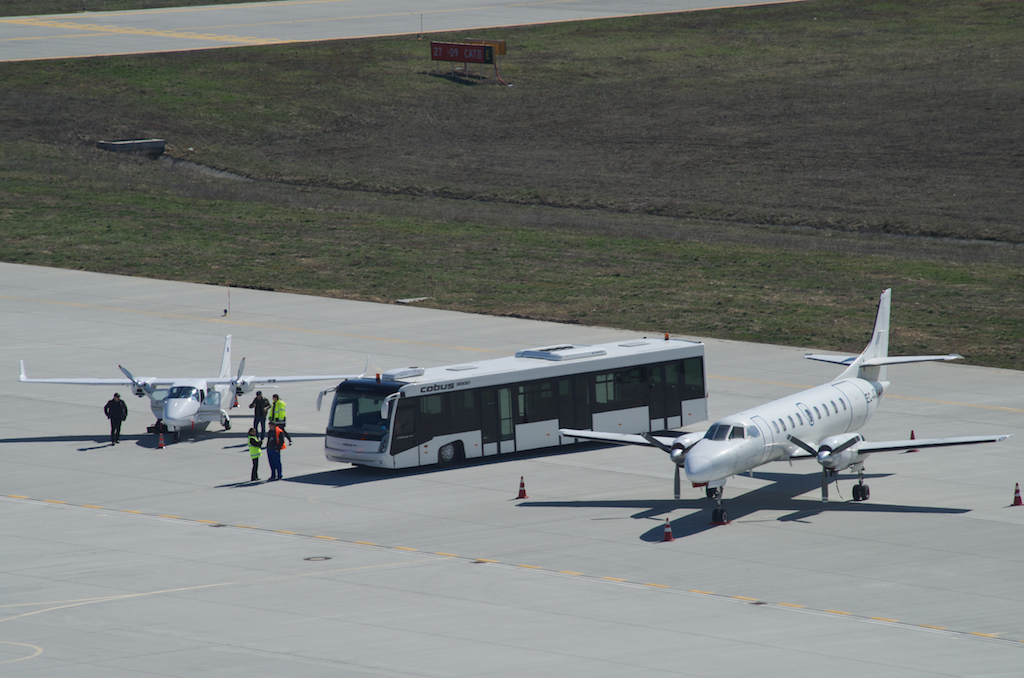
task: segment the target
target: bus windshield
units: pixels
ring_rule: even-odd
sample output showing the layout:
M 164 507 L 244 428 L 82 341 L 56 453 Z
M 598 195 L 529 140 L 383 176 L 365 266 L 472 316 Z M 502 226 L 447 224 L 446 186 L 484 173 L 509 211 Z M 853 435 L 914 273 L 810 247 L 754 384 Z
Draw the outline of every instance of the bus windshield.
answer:
M 381 407 L 386 397 L 397 391 L 400 385 L 356 384 L 344 383 L 337 389 L 326 433 L 332 436 L 362 440 L 382 440 L 387 430 L 387 420 L 381 418 Z

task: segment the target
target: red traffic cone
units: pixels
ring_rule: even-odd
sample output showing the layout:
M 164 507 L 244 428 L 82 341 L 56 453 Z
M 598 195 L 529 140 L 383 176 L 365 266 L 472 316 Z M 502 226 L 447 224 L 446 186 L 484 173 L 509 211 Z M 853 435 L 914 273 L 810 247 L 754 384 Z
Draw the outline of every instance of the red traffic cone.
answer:
M 666 518 L 665 523 L 663 537 L 662 542 L 669 542 L 674 541 L 671 525 L 669 519 Z
M 918 449 L 911 449 L 906 451 L 906 453 L 915 453 L 919 451 Z M 915 434 L 913 430 L 912 429 L 910 436 L 910 440 L 915 440 Z
M 521 475 L 520 487 L 517 499 L 528 499 L 525 488 L 524 479 Z
M 157 449 L 161 449 L 165 447 L 165 445 L 162 433 L 162 431 L 159 435 L 158 440 Z
M 1012 506 L 1020 506 L 1024 505 L 1024 502 L 1022 502 L 1022 499 L 1019 486 L 1019 482 L 1015 486 L 1015 492 L 1013 501 Z

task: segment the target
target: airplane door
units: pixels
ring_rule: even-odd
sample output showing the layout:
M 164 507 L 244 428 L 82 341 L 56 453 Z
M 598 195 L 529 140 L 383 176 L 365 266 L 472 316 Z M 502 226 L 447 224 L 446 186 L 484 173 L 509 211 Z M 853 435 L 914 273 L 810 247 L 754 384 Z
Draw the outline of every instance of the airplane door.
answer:
M 757 427 L 761 434 L 764 444 L 764 450 L 761 458 L 760 463 L 765 463 L 770 459 L 775 449 L 776 444 L 773 430 L 768 422 L 759 416 L 753 416 L 752 421 Z

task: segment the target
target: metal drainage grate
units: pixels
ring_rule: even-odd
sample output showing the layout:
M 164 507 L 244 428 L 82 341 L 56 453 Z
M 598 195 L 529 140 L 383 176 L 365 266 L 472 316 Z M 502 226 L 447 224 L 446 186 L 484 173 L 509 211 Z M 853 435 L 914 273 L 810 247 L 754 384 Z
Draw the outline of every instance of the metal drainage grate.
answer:
M 331 560 L 331 558 L 330 557 L 322 556 L 317 556 L 313 557 L 308 557 L 303 560 L 310 561 L 324 561 Z

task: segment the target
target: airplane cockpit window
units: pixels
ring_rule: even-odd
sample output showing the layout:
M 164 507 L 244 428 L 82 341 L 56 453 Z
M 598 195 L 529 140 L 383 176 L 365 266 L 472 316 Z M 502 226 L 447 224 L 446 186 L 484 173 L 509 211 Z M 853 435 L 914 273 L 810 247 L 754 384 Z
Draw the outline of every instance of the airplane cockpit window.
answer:
M 168 389 L 156 389 L 149 395 L 153 400 L 157 402 L 163 402 L 167 398 L 168 394 Z
M 726 440 L 729 435 L 731 427 L 725 424 L 714 424 L 707 432 L 704 437 L 705 439 L 719 441 Z
M 729 438 L 732 439 L 742 439 L 746 437 L 744 427 L 740 426 L 733 426 Z
M 167 397 L 173 399 L 190 399 L 198 401 L 200 400 L 199 390 L 194 387 L 186 386 L 177 386 L 169 389 Z

